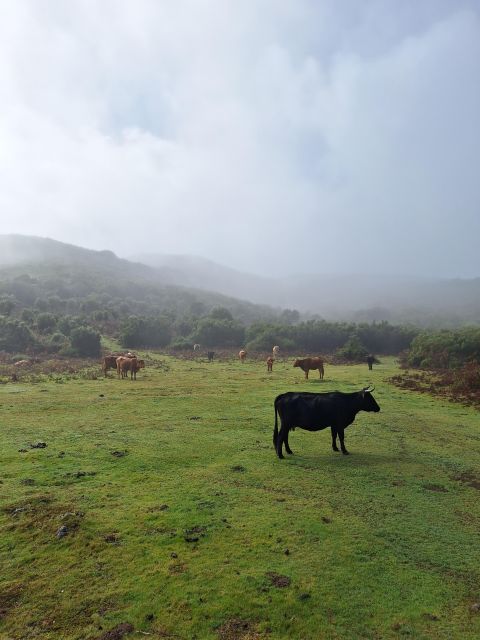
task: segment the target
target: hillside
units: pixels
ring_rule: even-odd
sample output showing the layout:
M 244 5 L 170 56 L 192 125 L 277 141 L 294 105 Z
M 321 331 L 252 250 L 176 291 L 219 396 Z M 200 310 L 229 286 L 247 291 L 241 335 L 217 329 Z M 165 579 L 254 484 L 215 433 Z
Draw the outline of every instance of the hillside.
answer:
M 384 320 L 400 323 L 404 322 L 428 326 L 452 326 L 480 322 L 480 278 L 466 280 L 374 275 L 335 275 L 319 274 L 295 275 L 285 278 L 268 278 L 238 271 L 196 256 L 138 254 L 133 258 L 137 261 L 155 267 L 168 270 L 169 282 L 226 293 L 234 291 L 237 296 L 255 302 L 286 308 L 294 308 L 304 313 L 319 314 L 326 319 L 377 322 Z
M 119 304 L 122 313 L 154 314 L 168 312 L 181 315 L 197 310 L 205 311 L 217 306 L 226 307 L 236 319 L 247 323 L 262 319 L 274 319 L 278 313 L 270 308 L 218 293 L 180 285 L 175 282 L 175 275 L 169 267 L 157 268 L 119 258 L 112 251 L 95 251 L 45 238 L 15 235 L 2 235 L 0 239 L 0 296 L 12 296 L 18 308 L 35 306 L 43 310 L 78 312 L 83 311 L 101 310 L 103 305 Z

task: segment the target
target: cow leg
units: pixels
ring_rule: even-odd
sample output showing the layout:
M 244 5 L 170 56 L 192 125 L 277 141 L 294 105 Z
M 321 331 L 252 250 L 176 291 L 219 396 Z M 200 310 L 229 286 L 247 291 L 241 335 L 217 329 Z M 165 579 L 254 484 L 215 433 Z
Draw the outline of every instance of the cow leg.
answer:
M 332 445 L 332 449 L 337 452 L 339 451 L 336 441 L 337 435 L 337 430 L 333 427 L 331 427 Z
M 308 371 L 308 368 L 305 372 L 305 379 L 308 380 L 309 369 Z
M 283 444 L 287 436 L 287 440 L 288 438 L 288 429 L 283 425 L 282 425 L 279 432 L 277 440 L 276 445 L 277 456 L 281 459 L 285 458 L 284 457 L 282 451 Z
M 340 442 L 340 443 L 342 454 L 347 455 L 350 453 L 345 449 L 344 438 L 344 429 L 343 427 L 337 429 Z
M 285 436 L 284 442 L 285 446 L 285 449 L 288 454 L 293 454 L 293 451 L 290 449 L 288 441 L 289 432 L 287 429 Z

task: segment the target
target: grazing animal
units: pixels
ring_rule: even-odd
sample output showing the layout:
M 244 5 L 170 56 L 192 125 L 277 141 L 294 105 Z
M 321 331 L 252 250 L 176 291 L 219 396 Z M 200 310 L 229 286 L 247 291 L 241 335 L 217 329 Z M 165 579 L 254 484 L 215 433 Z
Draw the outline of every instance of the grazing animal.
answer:
M 269 356 L 266 361 L 267 365 L 267 372 L 271 372 L 273 371 L 273 367 L 274 359 L 272 356 Z
M 207 353 L 208 361 L 211 362 L 214 360 L 215 352 L 211 351 L 208 351 Z
M 275 358 L 279 356 L 280 351 L 280 347 L 277 345 L 273 347 L 272 352 L 273 358 Z
M 273 437 L 273 443 L 279 458 L 284 458 L 282 451 L 283 443 L 287 453 L 292 454 L 288 441 L 289 431 L 298 427 L 311 431 L 318 431 L 330 427 L 332 439 L 332 450 L 338 451 L 336 440 L 338 434 L 341 450 L 344 455 L 348 454 L 344 442 L 344 430 L 354 421 L 358 411 L 379 412 L 380 408 L 372 395 L 373 388 L 367 387 L 358 392 L 346 393 L 336 391 L 327 393 L 289 392 L 277 396 L 274 402 L 275 418 Z M 278 432 L 277 414 L 280 418 L 281 426 Z
M 200 348 L 200 344 L 196 343 L 193 346 L 193 350 L 196 351 L 198 351 Z
M 238 353 L 241 362 L 244 363 L 246 359 L 247 353 L 247 351 L 245 350 L 240 350 L 239 355 Z
M 145 367 L 145 362 L 135 357 L 132 358 L 120 356 L 122 357 L 117 358 L 117 373 L 119 378 L 128 378 L 128 371 L 130 371 L 130 375 L 131 379 L 136 379 L 136 375 L 138 370 Z
M 321 380 L 324 378 L 324 364 L 322 358 L 318 357 L 314 357 L 312 358 L 296 359 L 292 367 L 299 367 L 303 370 L 305 374 L 305 378 L 308 379 L 309 370 L 319 370 L 319 376 Z
M 117 358 L 120 356 L 111 355 L 109 356 L 104 356 L 102 363 L 102 369 L 106 378 L 107 374 L 107 370 L 112 369 L 116 369 L 117 367 Z
M 371 370 L 373 369 L 373 365 L 375 361 L 375 357 L 371 354 L 370 353 L 367 357 L 367 362 L 369 370 Z

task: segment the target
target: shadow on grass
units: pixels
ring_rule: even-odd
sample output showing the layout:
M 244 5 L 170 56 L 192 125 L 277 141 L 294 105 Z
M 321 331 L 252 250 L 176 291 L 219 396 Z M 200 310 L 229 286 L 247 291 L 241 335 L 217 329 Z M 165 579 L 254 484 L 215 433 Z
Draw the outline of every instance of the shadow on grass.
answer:
M 299 450 L 292 456 L 288 456 L 288 461 L 301 468 L 306 468 L 310 469 L 314 467 L 323 468 L 337 468 L 341 467 L 350 468 L 364 467 L 381 465 L 398 464 L 398 456 L 390 454 L 381 454 L 373 452 L 352 452 L 346 456 L 340 453 L 334 453 L 334 452 L 309 456 L 302 455 Z

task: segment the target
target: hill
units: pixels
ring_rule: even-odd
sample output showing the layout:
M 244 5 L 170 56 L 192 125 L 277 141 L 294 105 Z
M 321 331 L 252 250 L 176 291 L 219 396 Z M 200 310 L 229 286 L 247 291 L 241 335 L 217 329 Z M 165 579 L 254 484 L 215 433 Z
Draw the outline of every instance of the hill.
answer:
M 0 239 L 0 296 L 11 296 L 18 308 L 35 306 L 41 310 L 76 312 L 80 311 L 89 312 L 116 305 L 123 314 L 138 312 L 145 314 L 171 313 L 180 314 L 204 312 L 218 306 L 227 308 L 236 319 L 248 323 L 259 320 L 274 319 L 279 312 L 267 307 L 210 291 L 196 289 L 176 283 L 175 273 L 169 267 L 157 268 L 119 258 L 112 251 L 95 251 L 56 241 L 51 239 L 17 235 L 2 235 Z

